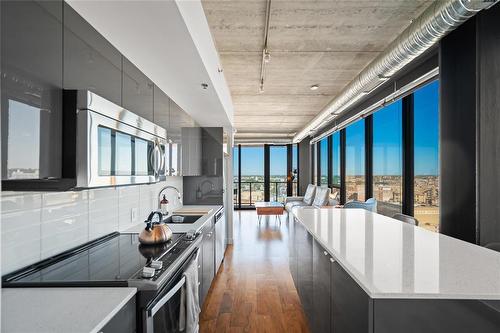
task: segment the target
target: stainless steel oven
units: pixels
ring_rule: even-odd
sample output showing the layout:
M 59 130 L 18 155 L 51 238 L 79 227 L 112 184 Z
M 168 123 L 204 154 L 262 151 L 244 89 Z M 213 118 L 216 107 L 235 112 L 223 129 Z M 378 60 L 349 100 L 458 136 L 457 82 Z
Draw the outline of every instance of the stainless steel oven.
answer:
M 184 326 L 180 323 L 182 300 L 182 290 L 186 283 L 186 279 L 184 275 L 184 271 L 189 265 L 194 264 L 198 268 L 199 249 L 196 249 L 190 257 L 171 279 L 167 284 L 143 310 L 143 332 L 148 333 L 168 332 L 173 333 L 184 332 Z
M 164 179 L 168 171 L 167 166 L 168 151 L 167 134 L 165 129 L 89 91 L 77 91 L 76 161 L 76 188 L 82 188 L 151 183 L 157 182 Z

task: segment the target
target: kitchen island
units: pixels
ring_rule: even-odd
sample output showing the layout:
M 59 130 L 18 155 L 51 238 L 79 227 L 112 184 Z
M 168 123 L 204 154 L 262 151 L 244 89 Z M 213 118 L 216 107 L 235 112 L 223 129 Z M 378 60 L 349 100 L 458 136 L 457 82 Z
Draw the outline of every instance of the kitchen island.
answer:
M 359 209 L 325 209 L 299 208 L 292 211 L 294 219 L 290 219 L 290 269 L 312 331 L 317 332 L 466 332 L 474 330 L 478 332 L 500 332 L 500 253 L 398 221 L 384 216 Z

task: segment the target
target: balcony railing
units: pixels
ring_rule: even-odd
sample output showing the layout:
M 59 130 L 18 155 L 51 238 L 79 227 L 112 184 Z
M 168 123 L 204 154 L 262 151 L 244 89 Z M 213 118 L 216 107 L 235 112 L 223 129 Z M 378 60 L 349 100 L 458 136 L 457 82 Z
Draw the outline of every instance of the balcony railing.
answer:
M 264 201 L 264 182 L 257 182 L 241 181 L 241 188 L 238 188 L 238 182 L 234 182 L 234 187 L 233 201 L 236 208 L 240 206 L 245 208 L 249 208 L 254 206 L 255 202 Z M 281 181 L 270 181 L 270 200 L 273 201 L 284 202 L 287 195 L 287 182 Z M 292 182 L 292 194 L 297 196 L 297 182 Z M 241 191 L 241 203 L 238 202 L 238 191 Z

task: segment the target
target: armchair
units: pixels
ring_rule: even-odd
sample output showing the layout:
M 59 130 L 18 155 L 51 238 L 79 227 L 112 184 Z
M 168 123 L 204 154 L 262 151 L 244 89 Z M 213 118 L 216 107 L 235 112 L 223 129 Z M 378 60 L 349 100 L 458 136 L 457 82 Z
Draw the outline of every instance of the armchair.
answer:
M 377 203 L 376 199 L 372 198 L 370 198 L 364 202 L 360 201 L 352 201 L 345 203 L 344 208 L 361 208 L 372 212 L 377 213 Z

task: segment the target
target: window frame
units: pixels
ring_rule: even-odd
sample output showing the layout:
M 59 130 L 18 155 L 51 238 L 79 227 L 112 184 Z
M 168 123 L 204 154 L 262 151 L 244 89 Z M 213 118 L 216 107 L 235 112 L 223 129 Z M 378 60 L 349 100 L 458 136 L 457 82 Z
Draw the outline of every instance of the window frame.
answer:
M 415 103 L 414 94 L 420 89 L 440 79 L 437 75 L 422 82 L 410 90 L 404 95 L 393 101 L 402 100 L 402 106 L 401 114 L 402 128 L 402 188 L 401 192 L 402 200 L 402 213 L 408 215 L 414 216 L 414 192 L 415 188 L 414 161 L 414 113 Z M 345 204 L 347 195 L 346 190 L 346 129 L 360 119 L 357 120 L 332 133 L 327 136 L 329 144 L 328 153 L 328 175 L 329 177 L 328 186 L 332 191 L 336 190 L 340 190 L 340 203 Z M 385 105 L 368 114 L 363 117 L 365 130 L 365 148 L 365 199 L 373 197 L 373 114 L 382 109 Z M 340 162 L 340 185 L 333 183 L 334 176 L 333 169 L 334 158 L 333 155 L 333 136 L 339 132 L 340 146 L 339 152 Z M 314 178 L 314 171 L 317 176 L 316 184 L 320 184 L 321 168 L 320 170 L 321 160 L 319 151 L 321 139 L 311 144 L 312 161 L 311 166 L 316 169 L 310 173 Z M 439 225 L 441 222 L 441 215 L 439 219 Z M 314 155 L 315 150 L 317 154 Z

